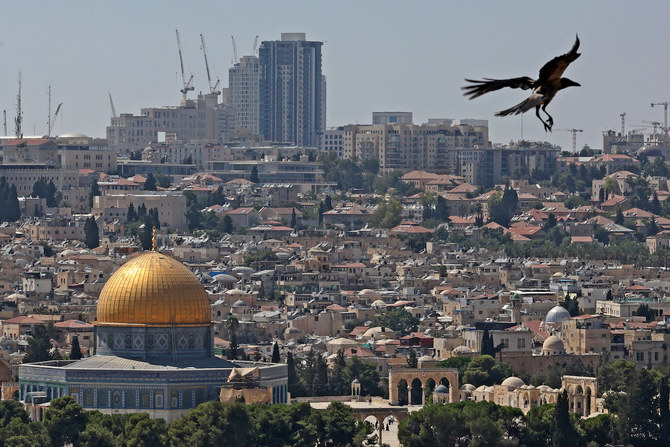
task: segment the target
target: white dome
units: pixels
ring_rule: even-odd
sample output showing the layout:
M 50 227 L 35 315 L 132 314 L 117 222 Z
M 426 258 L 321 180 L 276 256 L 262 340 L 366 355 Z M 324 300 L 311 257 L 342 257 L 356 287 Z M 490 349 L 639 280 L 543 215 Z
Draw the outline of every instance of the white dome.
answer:
M 565 320 L 571 318 L 570 313 L 564 308 L 558 305 L 557 305 L 548 312 L 545 320 L 547 324 L 548 323 L 560 323 Z
M 387 305 L 384 301 L 380 300 L 375 300 L 371 305 L 371 306 L 376 308 L 387 307 Z
M 501 385 L 504 386 L 515 388 L 519 388 L 525 385 L 525 383 L 520 378 L 513 376 L 511 376 L 504 380 Z
M 452 353 L 457 354 L 466 354 L 474 352 L 469 348 L 465 346 L 458 346 L 452 350 Z
M 552 336 L 548 337 L 543 344 L 542 349 L 543 354 L 565 354 L 565 349 L 564 344 L 561 339 L 556 336 L 552 335 Z

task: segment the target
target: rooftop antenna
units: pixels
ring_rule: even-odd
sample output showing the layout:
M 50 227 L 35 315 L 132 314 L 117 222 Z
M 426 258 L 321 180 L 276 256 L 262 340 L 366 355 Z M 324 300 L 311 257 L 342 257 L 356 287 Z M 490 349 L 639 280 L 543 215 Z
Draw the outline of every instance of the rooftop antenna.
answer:
M 16 138 L 23 138 L 23 135 L 21 127 L 22 121 L 23 120 L 21 104 L 21 93 L 22 79 L 21 72 L 19 72 L 19 84 L 18 82 L 19 87 L 17 97 L 17 104 L 16 108 L 17 110 L 17 114 L 15 120 L 15 134 Z

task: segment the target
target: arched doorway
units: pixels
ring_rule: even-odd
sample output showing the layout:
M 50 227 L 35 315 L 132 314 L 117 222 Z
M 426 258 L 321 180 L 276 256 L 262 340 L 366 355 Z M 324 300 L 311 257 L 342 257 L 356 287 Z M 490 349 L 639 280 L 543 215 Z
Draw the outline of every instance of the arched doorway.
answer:
M 408 384 L 406 380 L 405 379 L 401 379 L 398 383 L 398 405 L 407 405 L 409 401 L 408 398 Z
M 421 381 L 417 377 L 412 381 L 411 385 L 410 404 L 413 405 L 423 405 L 423 385 Z
M 589 416 L 592 411 L 591 406 L 591 402 L 592 396 L 590 387 L 587 387 L 584 402 L 584 411 L 583 416 Z
M 436 387 L 436 384 L 434 379 L 430 378 L 426 380 L 424 393 L 425 391 L 425 401 L 426 403 L 433 402 L 432 396 L 433 392 Z

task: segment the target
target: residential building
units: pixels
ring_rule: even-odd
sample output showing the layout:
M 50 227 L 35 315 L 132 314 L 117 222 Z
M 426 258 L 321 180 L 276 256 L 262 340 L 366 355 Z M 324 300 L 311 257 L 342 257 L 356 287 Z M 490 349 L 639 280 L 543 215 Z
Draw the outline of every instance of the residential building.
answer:
M 229 103 L 232 109 L 233 119 L 233 128 L 236 133 L 240 130 L 245 129 L 254 134 L 259 134 L 260 89 L 260 69 L 259 58 L 256 56 L 244 56 L 229 69 Z
M 305 33 L 282 33 L 280 41 L 263 41 L 259 49 L 260 80 L 259 99 L 260 110 L 259 121 L 259 131 L 268 141 L 315 147 L 319 147 L 325 128 L 325 78 L 322 74 L 322 42 L 307 41 Z

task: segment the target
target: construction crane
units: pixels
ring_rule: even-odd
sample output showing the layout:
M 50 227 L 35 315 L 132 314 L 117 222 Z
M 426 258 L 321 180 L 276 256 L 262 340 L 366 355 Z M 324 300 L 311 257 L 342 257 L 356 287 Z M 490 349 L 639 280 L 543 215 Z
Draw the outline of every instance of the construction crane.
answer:
M 23 114 L 21 104 L 21 89 L 22 83 L 21 72 L 19 72 L 19 81 L 18 85 L 19 85 L 17 97 L 17 104 L 16 108 L 17 110 L 17 114 L 15 118 L 15 134 L 16 138 L 23 138 L 22 127 Z
M 55 123 L 56 118 L 58 115 L 60 111 L 63 104 L 64 103 L 59 103 L 53 116 L 54 117 L 50 117 L 48 125 L 48 134 L 46 134 L 50 137 L 51 136 L 51 132 Z
M 210 72 L 206 50 L 206 44 L 205 46 L 204 36 L 200 33 L 201 43 L 201 48 L 203 52 L 206 68 L 208 83 L 210 90 L 210 94 L 214 94 L 218 95 L 222 93 L 219 90 L 220 81 L 218 78 L 216 84 L 212 87 Z
M 111 92 L 108 93 L 109 97 L 110 105 L 111 107 L 112 117 L 115 118 L 117 117 L 114 104 L 112 99 Z
M 254 40 L 253 49 L 253 53 L 251 53 L 255 56 L 257 55 L 258 47 L 259 35 L 256 35 L 255 39 Z
M 55 112 L 53 116 L 51 114 L 51 87 L 49 84 L 48 91 L 48 114 L 47 131 L 48 129 L 47 136 L 49 137 L 51 136 L 51 132 L 55 123 L 55 120 L 61 108 L 63 103 L 59 103 Z
M 657 134 L 657 130 L 661 123 L 657 121 L 651 121 L 643 120 L 642 123 L 651 124 L 653 127 L 653 134 L 655 135 Z
M 181 72 L 183 84 L 183 89 L 179 90 L 183 95 L 183 101 L 185 102 L 187 98 L 187 93 L 194 90 L 193 83 L 193 75 L 191 75 L 188 81 L 187 81 L 185 76 L 181 44 L 180 37 L 178 30 L 174 30 L 176 31 L 176 35 L 178 46 L 180 62 Z
M 7 134 L 7 117 L 6 110 L 3 110 L 4 122 L 4 135 L 6 138 Z
M 625 134 L 625 120 L 626 112 L 624 112 L 620 114 L 621 120 L 621 136 L 623 137 Z
M 572 133 L 573 147 L 573 153 L 576 153 L 576 136 L 577 132 L 583 132 L 583 130 L 581 129 L 576 129 L 572 128 L 574 129 L 557 129 L 555 130 L 562 131 L 567 131 Z
M 233 63 L 236 64 L 239 62 L 238 55 L 237 45 L 235 40 L 234 36 L 231 36 L 232 43 L 233 49 Z
M 663 126 L 664 133 L 667 137 L 669 132 L 668 125 L 668 108 L 669 102 L 660 102 L 658 103 L 651 103 L 651 107 L 658 106 L 664 106 L 664 128 Z

